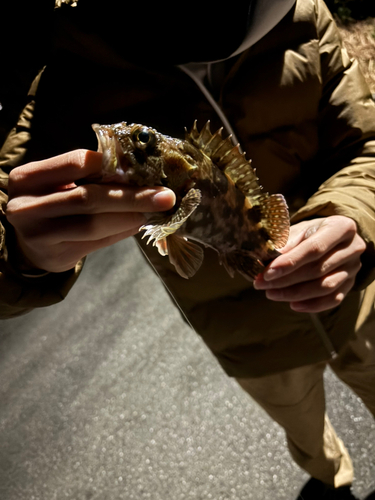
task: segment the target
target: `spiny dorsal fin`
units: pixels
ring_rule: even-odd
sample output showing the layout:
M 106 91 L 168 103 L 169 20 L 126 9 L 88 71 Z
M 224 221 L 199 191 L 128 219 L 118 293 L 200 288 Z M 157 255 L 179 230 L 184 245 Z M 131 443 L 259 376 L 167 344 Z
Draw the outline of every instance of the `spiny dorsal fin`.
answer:
M 197 128 L 197 120 L 195 120 L 193 126 L 190 131 L 191 132 L 188 132 L 186 126 L 185 129 L 185 140 L 186 140 L 198 147 L 200 146 L 197 144 L 197 140 L 199 136 L 199 132 Z
M 289 236 L 290 224 L 288 208 L 284 197 L 280 194 L 271 194 L 273 195 L 263 194 L 258 199 L 262 215 L 262 223 L 268 233 L 270 238 L 276 249 L 280 249 L 286 245 Z
M 246 160 L 245 153 L 241 153 L 239 145 L 233 146 L 230 136 L 224 139 L 221 137 L 222 129 L 218 130 L 214 135 L 210 131 L 210 125 L 209 120 L 199 133 L 196 120 L 190 132 L 186 134 L 186 140 L 206 154 L 216 165 L 221 170 L 229 177 L 238 188 L 248 199 L 252 206 L 259 205 L 262 215 L 262 224 L 267 231 L 275 249 L 282 248 L 287 242 L 289 234 L 289 214 L 287 205 L 283 196 L 278 194 L 268 195 L 268 193 L 262 194 L 262 188 L 256 175 L 256 171 L 251 167 L 251 161 Z
M 206 154 L 216 165 L 221 170 L 230 178 L 250 201 L 256 196 L 260 195 L 262 188 L 259 184 L 255 171 L 251 166 L 251 162 L 246 159 L 245 153 L 241 153 L 239 145 L 233 146 L 230 136 L 222 139 L 222 128 L 217 131 L 213 134 L 210 131 L 210 121 L 207 122 L 200 132 L 198 130 L 196 120 L 190 132 L 186 132 L 186 140 Z
M 225 139 L 222 138 L 222 132 L 223 128 L 219 128 L 213 135 L 210 130 L 210 121 L 207 121 L 200 133 L 197 127 L 197 122 L 196 119 L 189 133 L 185 128 L 185 139 L 203 152 L 214 161 L 214 155 L 217 154 L 219 158 L 228 151 L 234 147 L 229 137 Z

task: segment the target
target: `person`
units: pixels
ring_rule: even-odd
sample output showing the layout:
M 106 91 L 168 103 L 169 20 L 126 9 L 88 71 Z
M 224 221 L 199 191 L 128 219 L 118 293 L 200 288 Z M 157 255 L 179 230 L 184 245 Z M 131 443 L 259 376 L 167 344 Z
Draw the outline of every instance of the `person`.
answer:
M 362 398 L 369 410 L 375 415 L 374 303 L 375 223 L 375 105 L 356 63 L 350 60 L 343 46 L 335 23 L 322 0 L 237 0 L 228 11 L 204 2 L 190 2 L 188 9 L 163 4 L 123 5 L 115 0 L 100 1 L 58 1 L 53 13 L 48 2 L 38 4 L 38 15 L 31 18 L 29 1 L 16 14 L 22 18 L 19 41 L 5 53 L 4 64 L 8 77 L 1 84 L 5 131 L 9 130 L 0 154 L 1 206 L 0 310 L 2 317 L 12 317 L 62 300 L 77 279 L 87 254 L 133 235 L 190 323 L 202 337 L 229 376 L 234 378 L 285 430 L 291 455 L 312 476 L 301 494 L 301 498 L 350 499 L 354 471 L 348 452 L 325 415 L 323 372 L 327 365 Z M 193 278 L 184 281 L 169 263 L 139 238 L 138 229 L 145 221 L 143 213 L 171 209 L 176 201 L 172 192 L 164 188 L 135 187 L 78 182 L 101 172 L 101 159 L 90 124 L 124 121 L 145 124 L 176 138 L 197 119 L 201 127 L 210 118 L 212 130 L 224 124 L 228 133 L 233 132 L 251 159 L 266 192 L 285 194 L 290 208 L 292 225 L 289 240 L 281 255 L 272 261 L 252 285 L 240 276 L 229 278 L 213 252 L 206 248 L 203 266 Z M 12 128 L 12 119 L 19 108 L 19 117 Z M 26 63 L 21 65 L 21 56 L 27 53 Z M 51 15 L 47 24 L 41 14 Z

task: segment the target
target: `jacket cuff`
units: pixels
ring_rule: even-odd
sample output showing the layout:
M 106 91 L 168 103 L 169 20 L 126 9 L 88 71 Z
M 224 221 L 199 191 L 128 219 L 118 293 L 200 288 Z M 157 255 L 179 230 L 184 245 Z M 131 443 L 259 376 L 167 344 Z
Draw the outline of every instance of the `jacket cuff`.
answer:
M 43 307 L 51 305 L 61 301 L 65 298 L 77 279 L 81 271 L 83 264 L 83 260 L 76 264 L 75 268 L 61 273 L 49 273 L 43 276 L 30 278 L 16 273 L 12 267 L 7 265 L 4 261 L 0 261 L 0 318 L 7 318 L 23 314 L 37 307 Z
M 16 251 L 11 228 L 6 228 L 0 223 L 0 318 L 9 318 L 23 314 L 35 308 L 48 306 L 54 304 L 63 300 L 66 296 L 78 278 L 84 263 L 84 259 L 78 262 L 74 268 L 64 272 L 58 273 L 46 272 L 42 270 L 29 270 L 19 270 L 10 257 L 15 255 Z

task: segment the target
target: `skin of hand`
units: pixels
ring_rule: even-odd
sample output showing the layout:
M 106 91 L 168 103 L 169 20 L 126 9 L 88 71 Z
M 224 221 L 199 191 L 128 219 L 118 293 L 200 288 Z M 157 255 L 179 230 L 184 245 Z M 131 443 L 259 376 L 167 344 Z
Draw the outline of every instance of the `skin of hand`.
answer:
M 52 272 L 62 272 L 74 267 L 79 260 L 93 251 L 112 244 L 137 233 L 140 226 L 146 223 L 144 213 L 162 211 L 172 208 L 175 202 L 175 195 L 171 190 L 161 187 L 154 188 L 144 187 L 140 188 L 118 184 L 106 184 L 90 183 L 78 185 L 74 182 L 82 179 L 100 177 L 103 154 L 86 150 L 77 150 L 52 158 L 27 164 L 16 168 L 10 173 L 8 191 L 9 197 L 6 214 L 8 220 L 15 230 L 20 257 L 18 262 L 20 269 L 40 269 Z
M 364 240 L 358 235 L 356 223 L 350 218 L 343 216 L 331 216 L 324 218 L 315 219 L 298 223 L 291 227 L 288 243 L 281 251 L 282 255 L 274 259 L 267 267 L 264 272 L 257 276 L 253 286 L 258 290 L 265 290 L 267 298 L 271 300 L 289 302 L 291 309 L 300 312 L 317 313 L 333 308 L 339 305 L 353 286 L 357 274 L 361 267 L 360 258 L 366 247 Z

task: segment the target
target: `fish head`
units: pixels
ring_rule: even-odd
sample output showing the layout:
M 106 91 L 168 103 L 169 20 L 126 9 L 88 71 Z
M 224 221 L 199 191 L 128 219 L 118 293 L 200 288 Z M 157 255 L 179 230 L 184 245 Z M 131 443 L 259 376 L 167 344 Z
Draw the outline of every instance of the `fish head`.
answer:
M 173 138 L 163 134 L 150 127 L 139 124 L 129 124 L 123 122 L 112 125 L 103 125 L 93 124 L 92 127 L 98 138 L 98 151 L 103 153 L 102 168 L 103 182 L 119 182 L 139 186 L 165 186 L 176 192 L 187 192 L 194 184 L 192 173 L 197 169 L 196 158 L 199 153 L 198 148 L 195 155 L 185 151 L 185 141 Z

